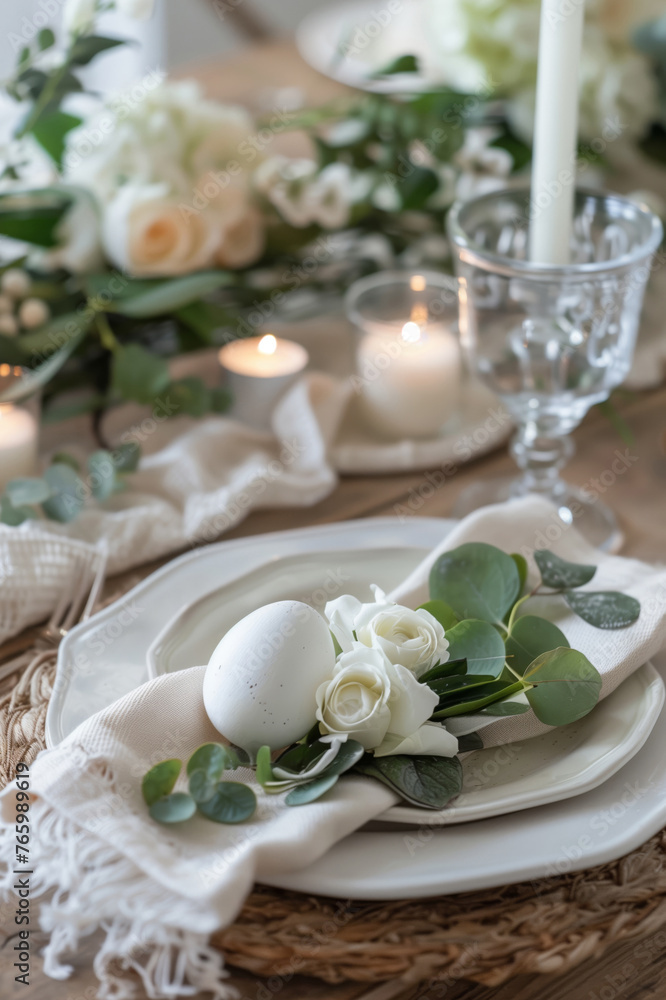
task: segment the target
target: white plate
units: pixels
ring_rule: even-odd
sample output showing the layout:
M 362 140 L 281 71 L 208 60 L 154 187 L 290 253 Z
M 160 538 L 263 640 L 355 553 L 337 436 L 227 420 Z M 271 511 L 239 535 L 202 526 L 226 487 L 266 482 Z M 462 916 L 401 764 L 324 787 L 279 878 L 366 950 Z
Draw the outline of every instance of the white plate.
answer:
M 595 788 L 619 770 L 642 747 L 656 721 L 664 701 L 664 684 L 649 663 L 629 678 L 590 715 L 569 726 L 510 747 L 485 749 L 464 756 L 464 790 L 453 806 L 428 814 L 428 825 L 450 825 L 513 812 L 557 801 Z M 376 551 L 317 552 L 277 559 L 190 603 L 166 626 L 147 652 L 149 674 L 153 676 L 207 663 L 219 640 L 236 622 L 260 606 L 278 600 L 300 599 L 322 611 L 326 601 L 345 592 L 369 599 L 369 583 L 376 582 L 388 592 L 407 575 L 423 551 L 405 548 Z M 424 811 L 407 805 L 390 809 L 380 819 L 390 823 L 424 824 Z
M 419 18 L 420 4 L 412 1 L 398 5 L 398 10 L 392 15 L 385 6 L 363 0 L 350 0 L 313 11 L 301 21 L 296 32 L 297 46 L 303 59 L 322 74 L 348 86 L 374 93 L 394 93 L 417 92 L 432 89 L 433 83 L 420 73 L 400 74 L 374 80 L 371 74 L 387 65 L 395 58 L 407 54 L 413 54 L 427 58 L 429 51 L 427 39 Z M 379 19 L 389 20 L 383 26 Z
M 666 719 L 662 714 L 642 751 L 600 787 L 564 802 L 465 825 L 433 830 L 426 819 L 420 830 L 357 832 L 339 843 L 313 867 L 272 880 L 271 884 L 308 892 L 371 899 L 412 898 L 472 890 L 579 869 L 608 861 L 636 848 L 666 824 Z M 198 550 L 169 563 L 116 603 L 68 634 L 60 646 L 56 682 L 47 717 L 47 742 L 52 747 L 86 718 L 147 679 L 146 654 L 153 639 L 182 605 L 183 593 L 194 599 L 280 555 L 363 546 L 366 550 L 405 547 L 431 549 L 452 527 L 452 521 L 415 517 L 405 521 L 379 518 L 234 540 Z

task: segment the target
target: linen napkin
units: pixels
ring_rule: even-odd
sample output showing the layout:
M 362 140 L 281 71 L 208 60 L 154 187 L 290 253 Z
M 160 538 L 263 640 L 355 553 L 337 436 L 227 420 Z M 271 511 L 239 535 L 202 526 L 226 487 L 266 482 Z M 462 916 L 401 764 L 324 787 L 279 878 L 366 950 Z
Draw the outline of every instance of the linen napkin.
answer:
M 255 880 L 314 864 L 333 843 L 382 813 L 397 801 L 391 792 L 368 778 L 344 778 L 323 800 L 293 809 L 283 805 L 281 796 L 269 797 L 260 792 L 258 817 L 237 827 L 223 827 L 198 817 L 181 826 L 165 827 L 151 821 L 140 795 L 141 776 L 158 761 L 175 756 L 185 760 L 197 746 L 218 736 L 204 714 L 201 694 L 203 667 L 152 680 L 79 726 L 60 746 L 40 754 L 31 769 L 31 788 L 38 798 L 32 807 L 31 875 L 33 896 L 56 892 L 42 907 L 41 924 L 51 937 L 45 953 L 45 969 L 51 976 L 66 977 L 68 969 L 61 961 L 81 937 L 103 926 L 106 936 L 94 965 L 102 983 L 100 997 L 122 1000 L 133 995 L 122 969 L 138 972 L 149 995 L 158 999 L 208 989 L 220 1000 L 230 997 L 219 955 L 206 944 L 211 933 L 233 920 Z M 572 645 L 586 653 L 604 676 L 603 696 L 663 646 L 666 639 L 666 571 L 631 560 L 601 555 L 585 544 L 574 528 L 563 527 L 552 505 L 534 497 L 481 510 L 463 521 L 394 593 L 394 598 L 414 606 L 427 598 L 427 573 L 438 553 L 468 541 L 486 541 L 526 556 L 534 578 L 533 549 L 547 545 L 564 558 L 598 563 L 597 576 L 589 587 L 621 589 L 641 600 L 641 618 L 628 629 L 604 633 L 573 617 L 560 599 L 539 599 L 539 612 L 559 623 Z M 1 796 L 0 858 L 8 867 L 1 885 L 11 892 L 16 844 L 12 785 Z M 483 732 L 486 745 L 529 737 L 542 728 L 529 714 L 491 725 Z
M 63 591 L 69 588 L 82 559 L 102 547 L 108 552 L 108 571 L 113 574 L 182 549 L 214 540 L 239 522 L 254 508 L 313 505 L 332 491 L 338 478 L 328 459 L 328 449 L 346 404 L 348 385 L 315 372 L 300 379 L 279 402 L 273 414 L 271 433 L 256 432 L 227 417 L 165 419 L 160 412 L 141 420 L 127 432 L 126 440 L 138 440 L 145 454 L 128 490 L 115 495 L 102 506 L 90 503 L 71 524 L 30 520 L 18 527 L 0 526 L 0 642 L 49 616 Z

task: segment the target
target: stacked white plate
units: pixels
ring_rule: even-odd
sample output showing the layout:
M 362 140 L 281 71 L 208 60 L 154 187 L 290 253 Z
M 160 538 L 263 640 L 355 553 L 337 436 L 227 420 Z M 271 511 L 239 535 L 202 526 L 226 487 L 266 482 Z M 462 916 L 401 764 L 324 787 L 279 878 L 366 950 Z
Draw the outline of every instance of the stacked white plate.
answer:
M 405 806 L 392 808 L 370 827 L 343 840 L 313 867 L 275 879 L 271 884 L 315 893 L 373 899 L 417 897 L 489 887 L 592 866 L 628 853 L 666 825 L 666 718 L 660 718 L 665 688 L 659 671 L 647 663 L 582 721 L 524 743 L 474 752 L 464 757 L 464 791 L 452 806 L 436 813 Z M 345 592 L 368 598 L 371 582 L 390 590 L 443 538 L 453 522 L 415 517 L 405 524 L 393 519 L 366 520 L 223 542 L 178 558 L 148 578 L 126 596 L 71 632 L 61 644 L 56 682 L 47 717 L 47 742 L 53 747 L 86 718 L 153 676 L 206 662 L 223 633 L 252 609 L 274 600 L 300 599 L 320 608 L 331 598 Z

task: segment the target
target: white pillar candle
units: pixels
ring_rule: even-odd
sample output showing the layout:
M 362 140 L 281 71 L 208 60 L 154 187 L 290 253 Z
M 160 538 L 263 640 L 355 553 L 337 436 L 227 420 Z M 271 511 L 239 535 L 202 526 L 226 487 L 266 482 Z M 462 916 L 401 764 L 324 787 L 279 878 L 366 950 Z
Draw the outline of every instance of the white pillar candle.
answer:
M 362 405 L 366 418 L 384 436 L 400 439 L 435 436 L 458 409 L 461 374 L 460 352 L 456 338 L 443 324 L 432 323 L 422 327 L 411 320 L 401 326 L 367 322 L 358 349 L 356 386 L 360 393 Z
M 38 440 L 38 425 L 34 417 L 26 410 L 11 404 L 0 404 L 0 492 L 4 492 L 8 482 L 13 479 L 34 475 L 37 460 Z
M 306 349 L 294 342 L 267 334 L 261 337 L 247 338 L 234 341 L 222 348 L 219 353 L 219 360 L 225 374 L 225 383 L 234 396 L 231 416 L 257 429 L 269 430 L 272 412 L 280 398 L 305 368 L 309 359 Z
M 561 0 L 542 0 L 539 45 L 532 174 L 529 252 L 532 262 L 556 265 L 569 264 L 574 204 L 579 94 L 579 82 L 584 16 L 584 0 L 572 0 L 564 10 Z

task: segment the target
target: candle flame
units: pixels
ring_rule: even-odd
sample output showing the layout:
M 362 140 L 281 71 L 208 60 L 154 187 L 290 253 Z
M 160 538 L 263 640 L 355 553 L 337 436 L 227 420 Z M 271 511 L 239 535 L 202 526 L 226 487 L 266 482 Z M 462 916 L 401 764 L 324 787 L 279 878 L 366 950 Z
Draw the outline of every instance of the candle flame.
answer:
M 411 321 L 404 324 L 401 332 L 401 336 L 404 341 L 410 343 L 415 343 L 421 340 L 421 329 L 417 323 Z
M 274 335 L 270 334 L 267 334 L 261 338 L 257 347 L 258 351 L 262 354 L 266 355 L 270 355 L 274 354 L 277 348 L 277 341 Z
M 412 291 L 424 291 L 426 287 L 426 278 L 422 275 L 413 275 L 410 280 L 410 287 Z

